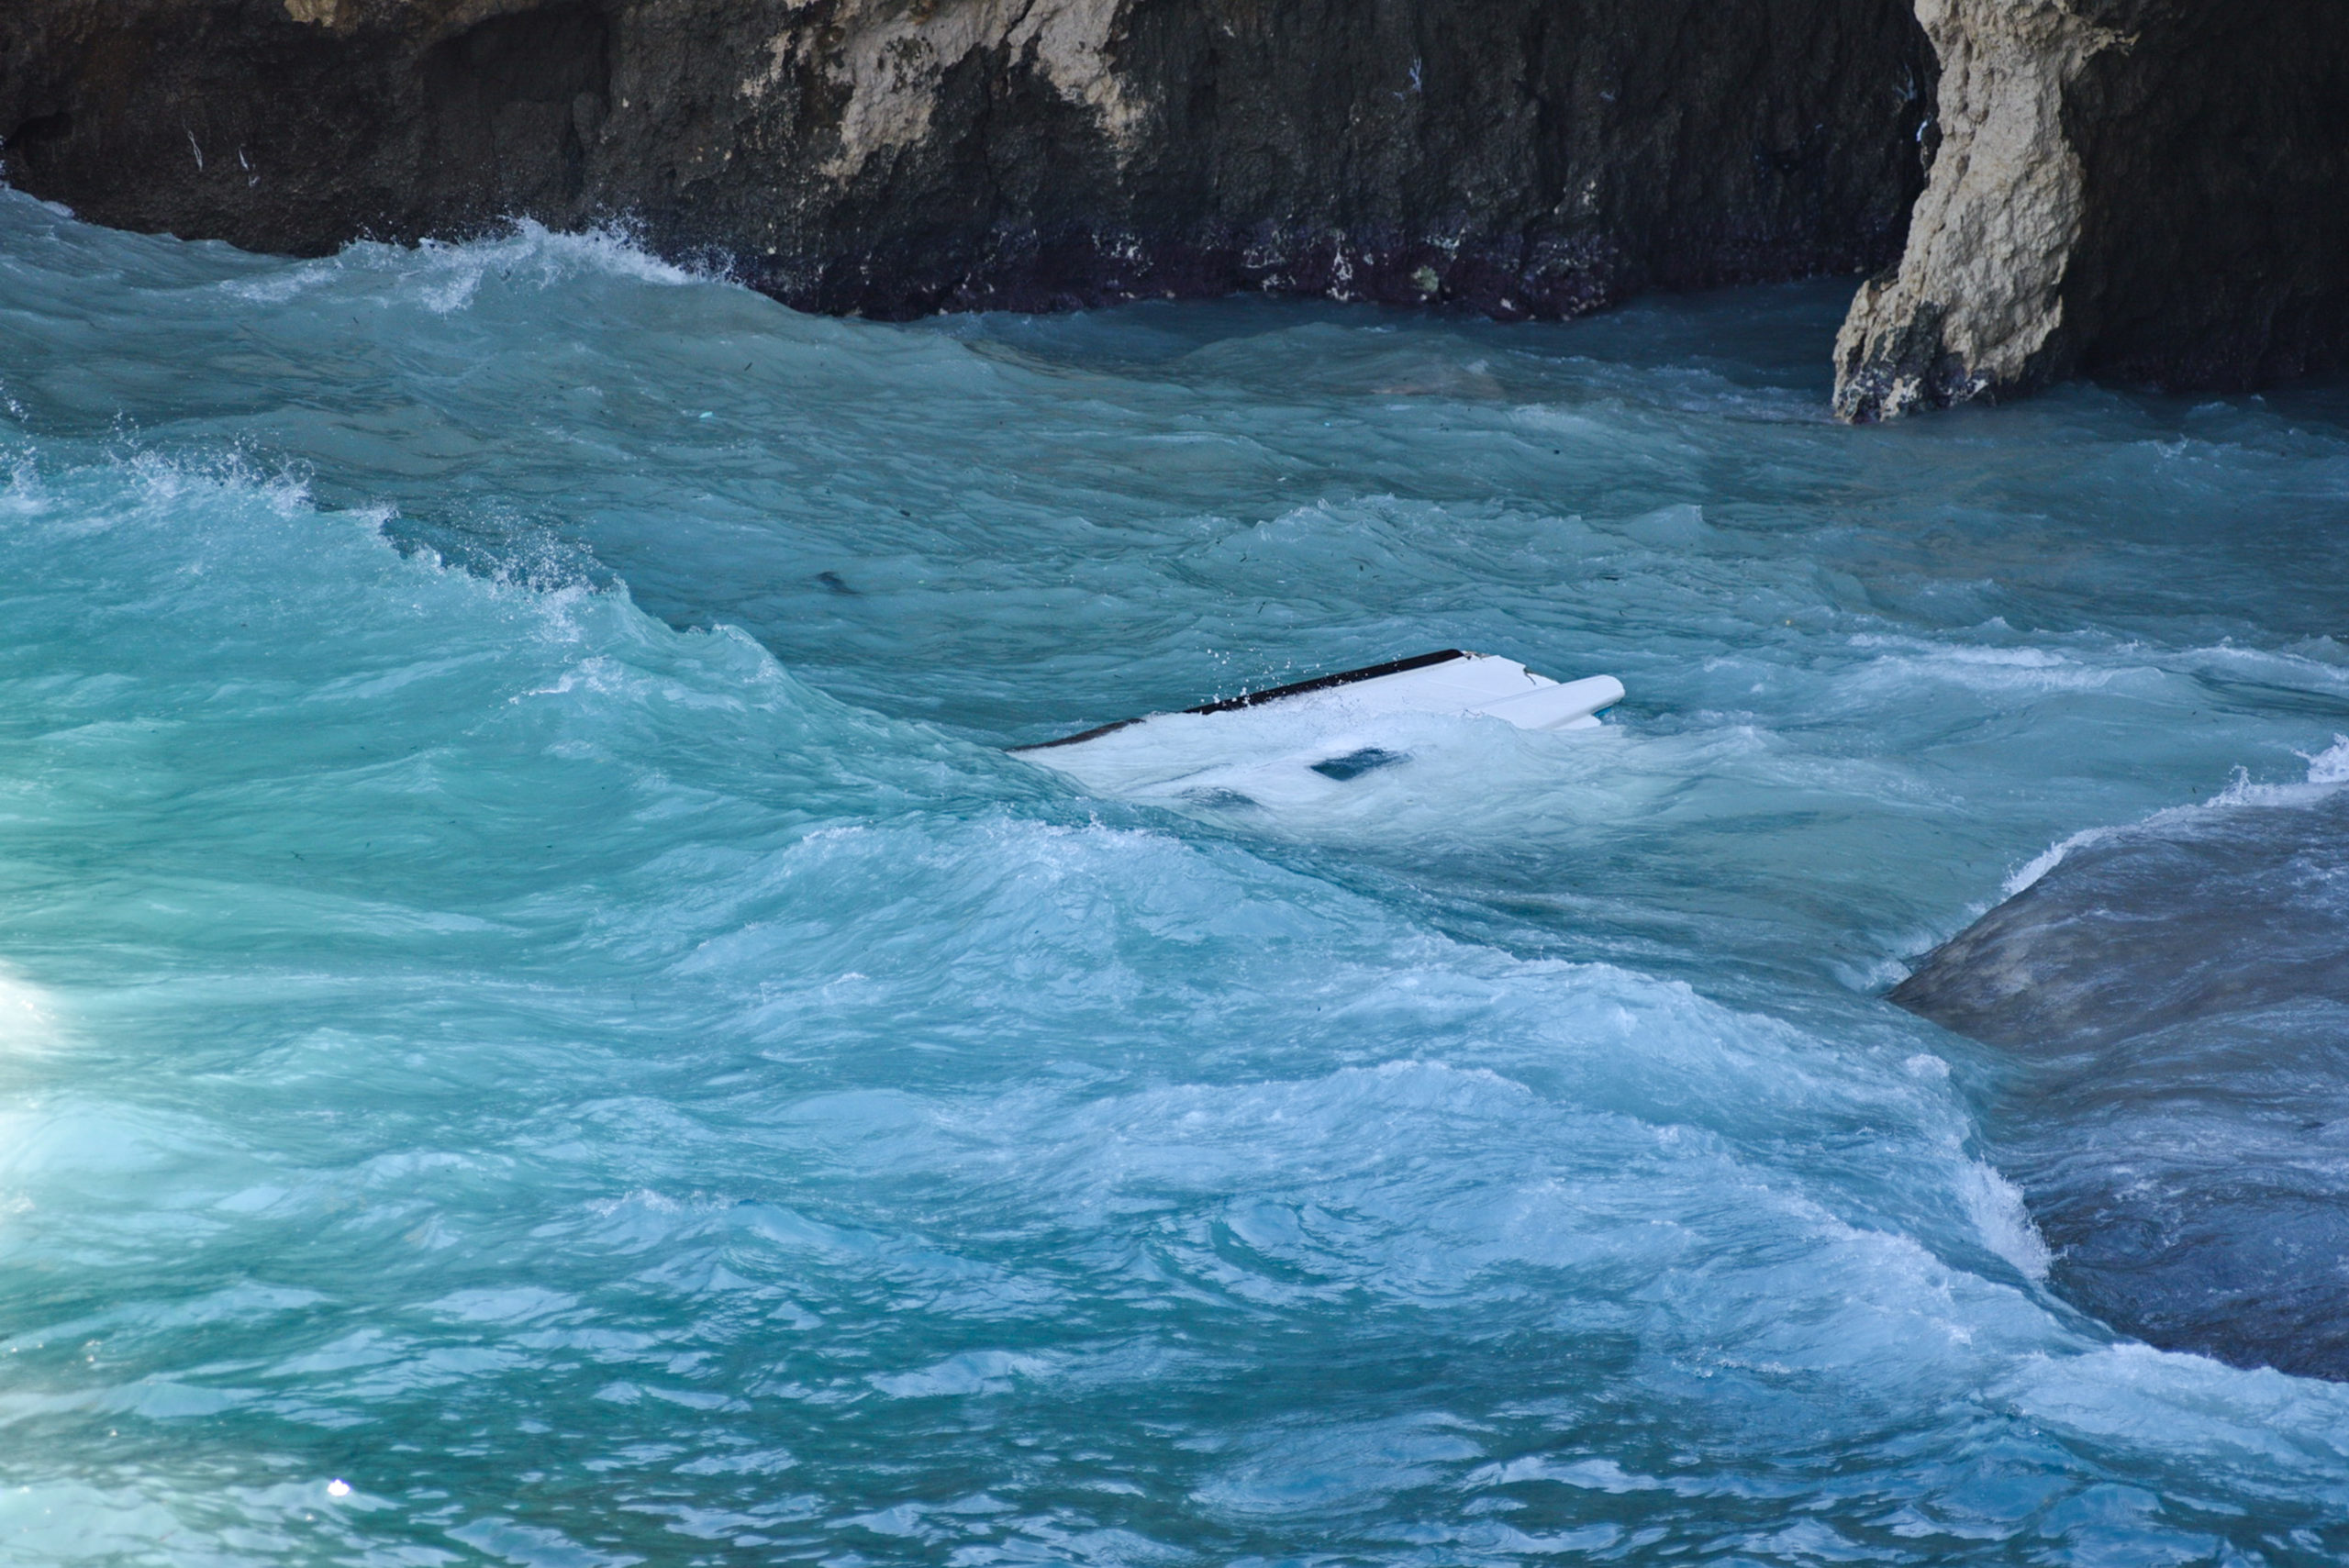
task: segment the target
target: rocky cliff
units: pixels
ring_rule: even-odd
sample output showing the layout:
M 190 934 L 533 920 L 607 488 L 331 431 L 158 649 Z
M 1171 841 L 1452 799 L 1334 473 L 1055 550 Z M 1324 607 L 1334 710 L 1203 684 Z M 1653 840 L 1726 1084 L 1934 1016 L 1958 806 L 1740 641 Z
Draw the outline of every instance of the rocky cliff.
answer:
M 2341 361 L 2349 330 L 2349 7 L 2332 0 L 12 0 L 0 16 L 0 152 L 10 182 L 104 223 L 310 252 L 355 238 L 457 235 L 518 215 L 562 226 L 622 217 L 663 251 L 718 255 L 745 281 L 806 308 L 899 317 L 940 308 L 1039 308 L 1248 288 L 1409 304 L 1448 301 L 1503 317 L 1571 315 L 1647 286 L 1688 287 L 1893 265 L 1865 284 L 1837 346 L 1837 413 L 1857 421 L 2021 391 L 2080 370 L 2176 385 L 2243 386 Z
M 624 216 L 662 251 L 720 253 L 742 279 L 803 307 L 888 316 L 983 306 L 1036 308 L 1252 288 L 1406 303 L 1449 301 L 1504 317 L 1568 315 L 1648 285 L 1691 286 L 1878 267 L 1895 256 L 1922 174 L 1916 139 L 1933 92 L 1932 55 L 1902 0 L 13 0 L 0 17 L 0 129 L 10 182 L 108 224 L 308 253 L 353 239 L 458 234 L 517 215 L 560 226 Z
M 2342 362 L 2349 350 L 2349 7 L 2329 0 L 1916 0 L 1942 67 L 1932 141 L 1938 150 L 1899 265 L 1865 284 L 1837 344 L 1837 413 L 1865 421 L 1976 398 L 2009 396 L 2076 372 L 2178 387 L 2240 388 Z

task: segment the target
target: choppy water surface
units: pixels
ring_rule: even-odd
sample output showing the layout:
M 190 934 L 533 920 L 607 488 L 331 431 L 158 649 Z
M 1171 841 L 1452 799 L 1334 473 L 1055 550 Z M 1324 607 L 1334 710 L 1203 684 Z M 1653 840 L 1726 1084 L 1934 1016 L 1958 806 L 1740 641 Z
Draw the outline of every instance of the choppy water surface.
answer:
M 807 318 L 601 239 L 544 237 L 295 262 L 100 231 L 0 196 L 0 1551 L 20 1562 L 675 1563 L 2330 1562 L 2349 1548 L 2349 1386 L 2147 1350 L 2067 1305 L 1982 1128 L 2016 1065 L 1886 1006 L 1879 993 L 2055 841 L 2252 784 L 2301 781 L 2349 723 L 2349 395 L 2337 388 L 2199 404 L 2077 387 L 2027 405 L 1857 432 L 1824 421 L 1823 349 L 1847 284 L 1655 303 L 1565 328 L 1503 327 L 1257 303 L 893 327 Z M 1597 737 L 1435 723 L 1353 789 L 1276 809 L 1183 811 L 1085 795 L 998 748 L 1284 679 L 1450 645 L 1627 681 L 1632 697 Z

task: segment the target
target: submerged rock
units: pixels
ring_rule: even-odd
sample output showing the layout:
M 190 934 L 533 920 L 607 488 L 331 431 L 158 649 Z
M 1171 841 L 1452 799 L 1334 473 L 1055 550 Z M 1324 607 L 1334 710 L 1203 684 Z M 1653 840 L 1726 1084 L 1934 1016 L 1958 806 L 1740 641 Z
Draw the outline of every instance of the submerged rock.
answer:
M 1930 956 L 1890 996 L 1899 1006 L 2013 1053 L 2016 1072 L 1987 1128 L 2001 1165 L 2019 1184 L 2054 1255 L 2051 1282 L 2079 1307 L 2157 1346 L 2310 1375 L 2349 1379 L 2349 790 L 2287 803 L 2238 803 L 2172 815 L 2074 848 L 2052 871 Z

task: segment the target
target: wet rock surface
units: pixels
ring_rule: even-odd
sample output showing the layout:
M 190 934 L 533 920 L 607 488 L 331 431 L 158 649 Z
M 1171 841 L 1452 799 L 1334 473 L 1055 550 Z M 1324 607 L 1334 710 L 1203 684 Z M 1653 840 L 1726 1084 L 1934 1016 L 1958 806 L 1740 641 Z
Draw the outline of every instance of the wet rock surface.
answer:
M 2349 790 L 2308 801 L 2211 806 L 2116 832 L 2072 850 L 2049 873 L 1934 952 L 1889 997 L 1902 1006 L 2010 1053 L 2012 1076 L 1987 1129 L 2002 1169 L 2019 1184 L 2054 1255 L 2051 1282 L 2080 1307 L 2157 1346 L 2310 1375 L 2349 1379 Z
M 803 307 L 897 317 L 944 308 L 1048 308 L 1247 288 L 1410 304 L 1448 302 L 1505 317 L 1569 315 L 1651 285 L 1685 287 L 1876 268 L 1895 255 L 1921 173 L 1915 139 L 1932 93 L 1932 53 L 1900 0 L 1303 0 L 1273 7 L 1249 0 L 20 0 L 0 23 L 0 122 L 10 181 L 100 222 L 277 250 L 319 252 L 351 239 L 463 234 L 514 216 L 562 226 L 626 217 L 666 254 L 718 256 L 747 282 Z

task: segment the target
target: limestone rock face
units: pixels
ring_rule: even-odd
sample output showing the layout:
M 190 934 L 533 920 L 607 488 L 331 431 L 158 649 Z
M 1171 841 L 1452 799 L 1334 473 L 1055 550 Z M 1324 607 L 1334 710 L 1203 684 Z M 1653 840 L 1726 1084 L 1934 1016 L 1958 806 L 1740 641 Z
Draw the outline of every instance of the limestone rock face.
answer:
M 2086 23 L 2055 0 L 1918 0 L 1918 13 L 1940 58 L 1939 143 L 1932 175 L 1913 213 L 1907 250 L 1898 267 L 1865 284 L 1837 342 L 1836 412 L 1850 419 L 1894 416 L 2045 380 L 2051 356 L 2062 352 L 2063 282 L 2081 233 L 2085 172 L 2063 124 L 2064 94 L 2091 54 L 2122 45 L 2118 36 Z
M 2009 396 L 2079 371 L 2177 387 L 2240 388 L 2343 361 L 2349 344 L 2349 9 L 2326 0 L 1916 0 L 1941 65 L 1933 163 L 1899 264 L 1864 285 L 1836 344 L 1836 414 L 1861 422 L 1974 399 Z
M 355 239 L 460 235 L 521 215 L 558 226 L 626 217 L 664 253 L 720 255 L 744 281 L 807 307 L 896 317 L 941 308 L 1059 306 L 1247 287 L 1407 303 L 1450 301 L 1505 317 L 1568 315 L 1649 285 L 1692 286 L 1879 267 L 1895 254 L 1922 175 L 1915 140 L 1932 93 L 1932 55 L 1904 0 L 12 0 L 0 9 L 0 151 L 12 183 L 109 224 L 310 253 Z

